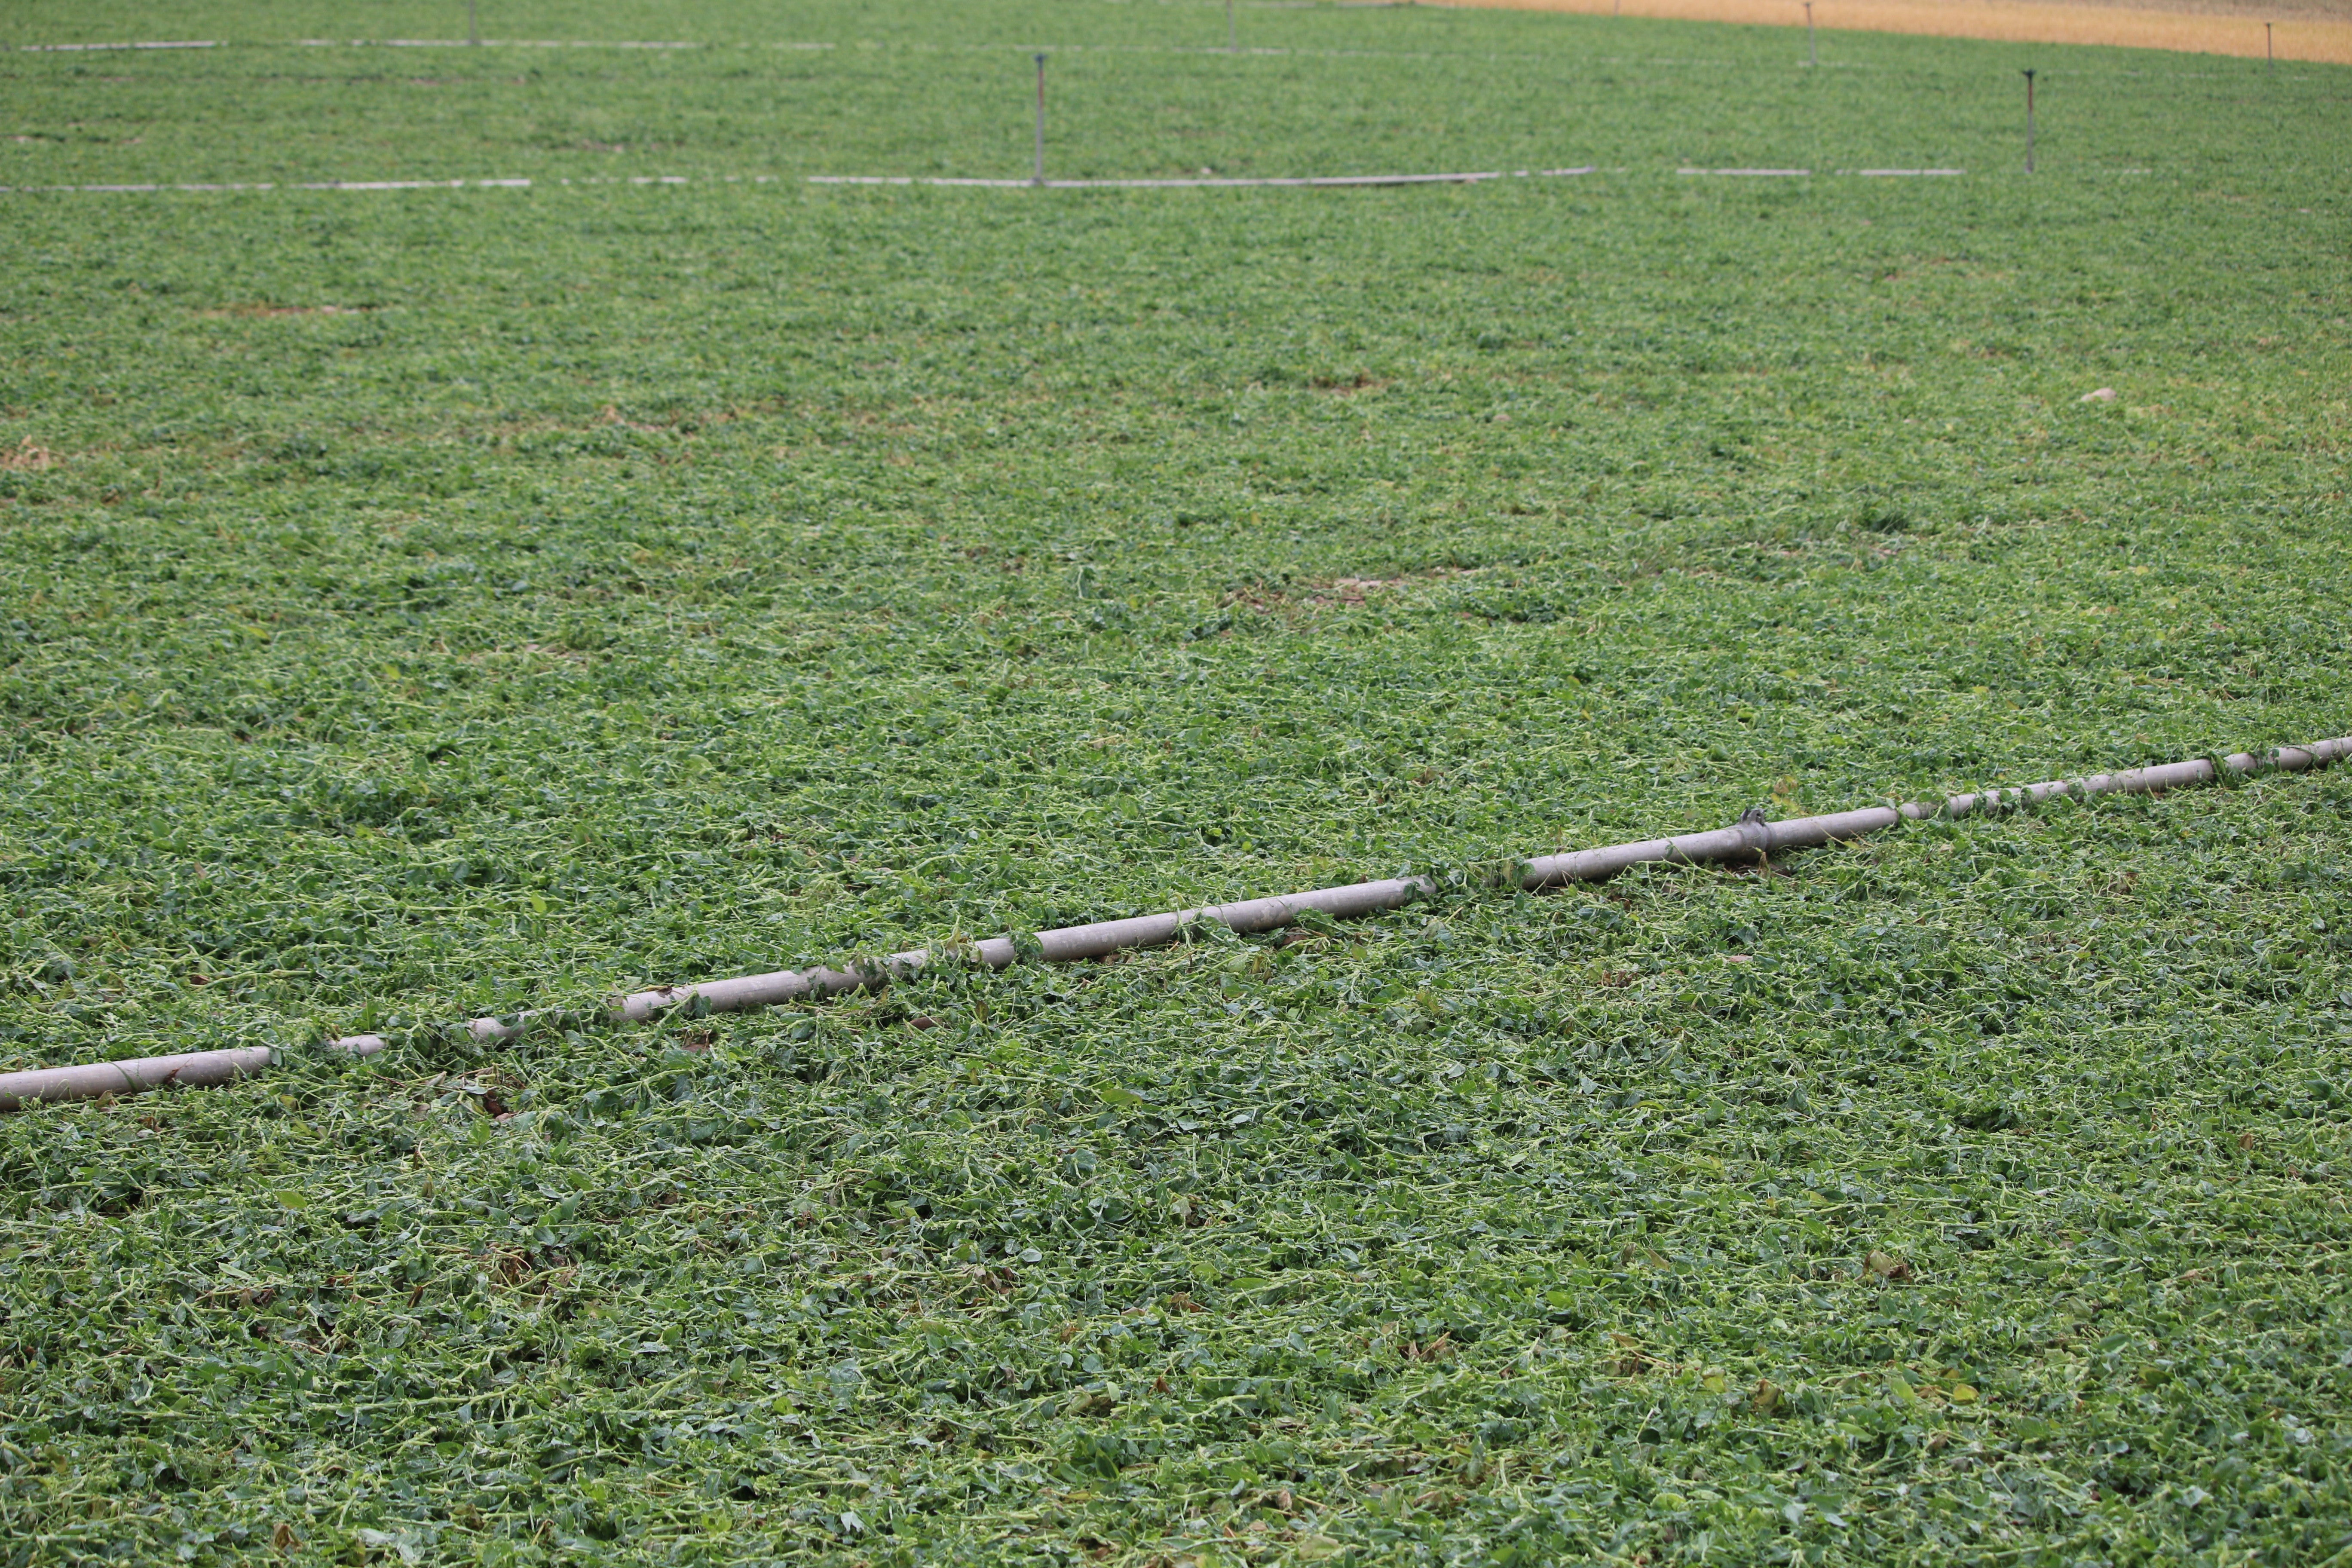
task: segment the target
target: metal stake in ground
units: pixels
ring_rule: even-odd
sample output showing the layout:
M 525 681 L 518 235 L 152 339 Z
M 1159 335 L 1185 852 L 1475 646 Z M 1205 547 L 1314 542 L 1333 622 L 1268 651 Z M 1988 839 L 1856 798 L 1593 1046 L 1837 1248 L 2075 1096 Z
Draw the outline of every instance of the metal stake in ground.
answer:
M 1234 9 L 1234 0 L 1226 0 L 1226 16 L 1228 23 L 1228 53 L 1237 53 L 1237 32 Z
M 1046 56 L 1041 53 L 1034 57 L 1037 68 L 1034 172 L 1032 184 L 1041 186 L 1045 184 L 1045 68 Z
M 2027 68 L 2022 71 L 2026 84 L 2026 137 L 2025 171 L 2030 174 L 2035 171 L 2034 143 L 2035 140 L 2034 100 L 2034 80 L 2036 73 L 2034 69 Z
M 1809 67 L 1817 68 L 1818 60 L 1813 17 L 1813 6 L 1810 0 L 1806 0 L 1803 8 L 1805 12 L 1808 38 Z
M 478 46 L 479 42 L 477 16 L 478 0 L 468 0 L 468 45 Z
M 2265 21 L 2265 32 L 2266 70 L 2274 75 L 2275 62 L 2273 37 L 2273 23 Z

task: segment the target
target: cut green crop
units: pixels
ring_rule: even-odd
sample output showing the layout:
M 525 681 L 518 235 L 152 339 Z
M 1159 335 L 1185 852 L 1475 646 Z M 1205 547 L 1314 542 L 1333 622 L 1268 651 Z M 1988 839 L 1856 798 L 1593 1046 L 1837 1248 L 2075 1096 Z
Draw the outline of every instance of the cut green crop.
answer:
M 1210 940 L 1104 965 L 951 978 L 833 1005 L 337 1061 L 314 1038 L 696 979 L 1697 827 L 2345 733 L 2345 73 L 2041 48 L 2041 174 L 2021 174 L 2014 47 L 1830 34 L 1812 73 L 1782 32 L 1412 8 L 1244 11 L 1256 55 L 1225 58 L 1214 6 L 1008 5 L 502 11 L 491 37 L 709 39 L 707 50 L 292 48 L 296 36 L 462 37 L 455 8 L 59 8 L 43 0 L 10 38 L 223 37 L 211 52 L 0 55 L 14 128 L 0 184 L 530 176 L 530 190 L 8 195 L 0 317 L 0 1068 L 269 1043 L 287 1065 L 247 1085 L 0 1120 L 0 1563 L 99 1561 L 2321 1563 L 2352 1546 L 2343 1279 L 2352 775 L 2337 773 L 1911 830 L 1749 874 L 1662 870 L 1540 899 L 1468 892 L 1287 942 Z M 812 188 L 805 174 L 1024 174 L 1030 51 L 1053 49 L 1053 169 L 1097 176 L 1601 165 L 1591 177 L 1456 189 L 1109 193 Z M 1679 166 L 1966 167 L 1958 180 L 1700 180 Z

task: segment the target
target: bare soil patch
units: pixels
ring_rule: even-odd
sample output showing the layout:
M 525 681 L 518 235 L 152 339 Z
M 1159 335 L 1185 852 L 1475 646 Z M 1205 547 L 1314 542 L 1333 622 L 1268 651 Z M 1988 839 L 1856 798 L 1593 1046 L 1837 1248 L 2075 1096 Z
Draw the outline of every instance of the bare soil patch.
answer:
M 1815 0 L 1813 23 L 1823 31 L 1874 31 L 2029 42 L 2102 45 L 2263 58 L 2266 51 L 2264 23 L 2272 24 L 2269 43 L 2280 59 L 2352 64 L 2352 0 L 2286 0 L 2259 5 L 2241 0 L 2075 0 L 2045 5 L 2035 0 Z M 1803 27 L 1804 9 L 1798 0 L 1622 0 L 1622 15 Z M 1609 15 L 1620 9 L 1619 0 L 1440 0 L 1447 4 Z

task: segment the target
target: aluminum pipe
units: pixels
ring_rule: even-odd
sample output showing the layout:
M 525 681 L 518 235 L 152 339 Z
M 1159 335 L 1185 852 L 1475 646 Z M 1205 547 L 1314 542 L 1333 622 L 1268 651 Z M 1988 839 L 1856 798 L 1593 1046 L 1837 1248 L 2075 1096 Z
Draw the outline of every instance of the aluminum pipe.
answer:
M 1025 942 L 1012 937 L 898 952 L 866 967 L 777 972 L 634 993 L 613 1005 L 618 1019 L 647 1022 L 680 1006 L 698 1012 L 736 1012 L 886 984 L 935 963 L 962 963 L 996 970 L 1019 963 L 1025 944 L 1038 962 L 1073 962 L 1171 942 L 1195 922 L 1214 921 L 1244 935 L 1287 926 L 1312 910 L 1339 920 L 1391 910 L 1439 890 L 1431 878 L 1406 877 L 1041 931 Z M 2313 770 L 2352 756 L 2352 735 L 2258 755 L 2245 752 L 1918 802 L 1771 822 L 1758 809 L 1726 828 L 1538 858 L 1517 864 L 1515 880 L 1525 890 L 1607 879 L 1641 864 L 1756 863 L 1781 852 L 1860 838 L 1907 821 L 1969 817 L 2057 799 L 2159 792 L 2210 784 L 2221 776 Z M 253 1047 L 0 1074 L 0 1110 L 31 1101 L 93 1098 L 175 1084 L 208 1087 L 266 1069 L 273 1058 L 268 1048 Z M 474 1039 L 488 1045 L 520 1036 L 536 1014 L 477 1018 L 464 1026 Z M 359 1057 L 384 1050 L 389 1041 L 373 1034 L 344 1037 L 329 1044 Z
M 276 1053 L 268 1047 L 253 1047 L 181 1054 L 0 1074 L 0 1110 L 16 1110 L 31 1102 L 89 1099 L 131 1094 L 167 1086 L 214 1087 L 266 1070 L 276 1062 Z M 383 1048 L 383 1042 L 373 1037 L 360 1037 L 341 1043 L 352 1054 L 364 1056 Z

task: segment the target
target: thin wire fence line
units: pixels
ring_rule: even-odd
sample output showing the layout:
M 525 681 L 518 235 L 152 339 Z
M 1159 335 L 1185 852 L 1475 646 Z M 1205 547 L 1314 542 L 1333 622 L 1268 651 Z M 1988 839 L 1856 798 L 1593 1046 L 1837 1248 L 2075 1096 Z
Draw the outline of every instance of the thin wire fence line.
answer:
M 1564 168 L 1307 176 L 1202 176 L 1152 178 L 1047 179 L 897 175 L 818 174 L 688 175 L 673 174 L 361 180 L 217 182 L 133 182 L 78 184 L 0 185 L 0 195 L 310 192 L 383 192 L 482 189 L 523 189 L 597 185 L 673 186 L 703 184 L 753 184 L 802 183 L 824 186 L 1082 190 L 1350 188 L 1478 184 L 1509 180 L 1573 178 L 1603 173 L 1596 164 Z M 1824 175 L 1860 177 L 1958 177 L 1967 173 L 1960 169 L 1864 169 L 1823 171 Z M 1677 168 L 1675 174 L 1815 177 L 1809 170 Z

